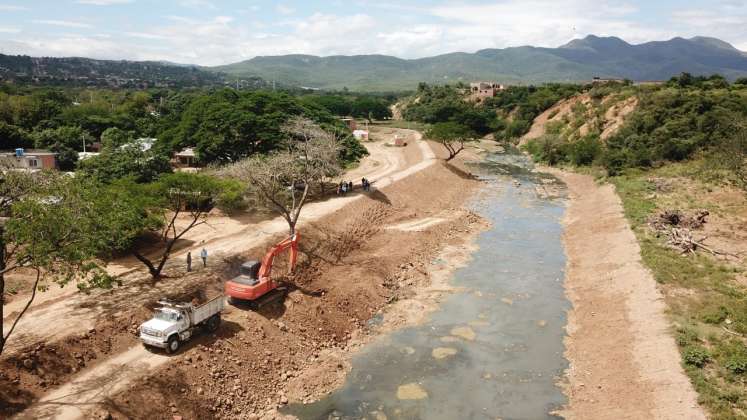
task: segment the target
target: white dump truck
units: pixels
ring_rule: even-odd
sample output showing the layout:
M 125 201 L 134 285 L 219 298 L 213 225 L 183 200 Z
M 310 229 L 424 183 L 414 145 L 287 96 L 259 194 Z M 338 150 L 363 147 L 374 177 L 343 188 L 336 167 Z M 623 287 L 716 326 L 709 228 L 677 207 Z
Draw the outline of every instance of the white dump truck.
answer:
M 220 314 L 224 307 L 224 296 L 219 296 L 201 305 L 195 305 L 191 303 L 176 303 L 164 300 L 158 302 L 161 306 L 156 309 L 153 318 L 143 323 L 140 327 L 140 339 L 146 347 L 151 346 L 165 349 L 169 353 L 177 352 L 182 343 L 190 339 L 198 329 L 202 329 L 212 332 L 216 331 L 220 324 Z

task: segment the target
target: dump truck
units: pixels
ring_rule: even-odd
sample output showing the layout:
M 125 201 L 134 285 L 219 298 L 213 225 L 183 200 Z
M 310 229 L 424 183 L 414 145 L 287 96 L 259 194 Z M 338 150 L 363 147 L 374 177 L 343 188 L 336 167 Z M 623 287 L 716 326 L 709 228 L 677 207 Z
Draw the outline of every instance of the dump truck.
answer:
M 188 341 L 200 330 L 211 332 L 217 331 L 221 321 L 220 314 L 224 307 L 224 296 L 218 296 L 201 305 L 196 305 L 192 303 L 177 303 L 166 300 L 159 301 L 159 306 L 151 319 L 143 323 L 139 328 L 141 340 L 146 347 L 155 347 L 164 349 L 170 354 L 178 351 L 182 343 Z

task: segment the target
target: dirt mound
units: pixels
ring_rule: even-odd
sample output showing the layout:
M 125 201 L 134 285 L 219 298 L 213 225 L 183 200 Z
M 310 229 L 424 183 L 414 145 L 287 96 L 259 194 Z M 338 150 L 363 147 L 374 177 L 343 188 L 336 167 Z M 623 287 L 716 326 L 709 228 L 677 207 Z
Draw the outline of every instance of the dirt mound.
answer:
M 560 121 L 565 117 L 571 115 L 574 105 L 581 103 L 587 103 L 591 101 L 591 98 L 587 94 L 575 96 L 561 101 L 538 116 L 534 121 L 530 131 L 521 138 L 519 145 L 523 145 L 531 140 L 539 138 L 545 135 L 548 122 Z

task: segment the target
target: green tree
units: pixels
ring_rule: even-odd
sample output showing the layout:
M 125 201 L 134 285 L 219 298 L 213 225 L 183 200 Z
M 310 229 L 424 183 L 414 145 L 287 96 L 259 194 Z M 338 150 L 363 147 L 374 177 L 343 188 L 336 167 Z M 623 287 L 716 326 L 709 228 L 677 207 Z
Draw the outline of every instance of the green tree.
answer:
M 81 174 L 91 177 L 102 183 L 109 184 L 118 179 L 127 178 L 131 179 L 138 183 L 147 183 L 155 181 L 161 174 L 173 172 L 168 158 L 151 150 L 145 152 L 137 145 L 125 145 L 124 147 L 111 150 L 107 148 L 98 156 L 94 156 L 78 162 L 78 169 Z
M 19 127 L 0 121 L 0 150 L 12 150 L 16 148 L 26 148 L 33 147 L 33 141 L 25 131 Z
M 468 127 L 454 122 L 435 123 L 426 134 L 426 137 L 441 144 L 448 151 L 449 155 L 446 161 L 448 162 L 458 155 L 464 148 L 466 142 L 470 142 L 476 140 L 477 134 Z
M 6 332 L 0 325 L 0 354 L 19 321 L 24 315 L 36 297 L 37 290 L 52 282 L 62 285 L 77 280 L 79 287 L 110 287 L 112 280 L 96 262 L 96 258 L 113 233 L 100 222 L 103 209 L 91 204 L 91 196 L 86 184 L 76 179 L 63 176 L 54 172 L 35 174 L 13 171 L 8 171 L 0 176 L 0 189 L 2 193 L 0 200 L 0 297 L 4 309 L 5 283 L 4 275 L 22 267 L 33 269 L 36 274 L 29 299 L 24 307 L 16 316 Z M 4 315 L 0 308 L 0 319 Z
M 150 200 L 127 198 L 136 207 L 138 213 L 148 213 L 148 220 L 158 220 L 159 224 L 151 222 L 137 227 L 144 227 L 158 234 L 162 250 L 156 258 L 150 258 L 144 255 L 137 250 L 132 251 L 134 256 L 146 266 L 154 280 L 161 278 L 163 269 L 170 256 L 174 246 L 183 236 L 195 227 L 206 223 L 208 214 L 223 191 L 224 184 L 218 180 L 208 175 L 186 173 L 182 172 L 164 175 L 156 182 L 143 188 Z M 120 246 L 131 243 L 138 233 L 136 228 L 119 240 Z M 179 223 L 180 216 L 186 216 L 185 224 Z
M 87 147 L 92 144 L 93 139 L 86 131 L 79 127 L 74 127 L 67 126 L 54 129 L 47 129 L 32 133 L 37 148 L 49 149 L 57 154 L 57 160 L 59 168 L 64 171 L 69 171 L 74 170 L 78 157 L 78 152 L 83 151 L 84 143 Z

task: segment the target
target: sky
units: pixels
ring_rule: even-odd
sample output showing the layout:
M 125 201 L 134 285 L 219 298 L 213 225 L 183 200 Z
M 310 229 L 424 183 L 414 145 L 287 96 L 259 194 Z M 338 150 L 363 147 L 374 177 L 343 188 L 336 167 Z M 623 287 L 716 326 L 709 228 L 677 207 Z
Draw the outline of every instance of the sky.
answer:
M 633 43 L 700 35 L 720 38 L 747 52 L 747 0 L 472 0 L 346 0 L 319 1 L 211 0 L 0 0 L 0 53 L 39 56 L 79 56 L 103 59 L 160 60 L 189 64 L 210 65 L 230 64 L 257 56 L 292 54 L 333 55 L 384 54 L 407 58 L 417 58 L 458 51 L 471 52 L 486 48 L 500 48 L 525 45 L 555 47 L 585 35 L 617 36 Z

